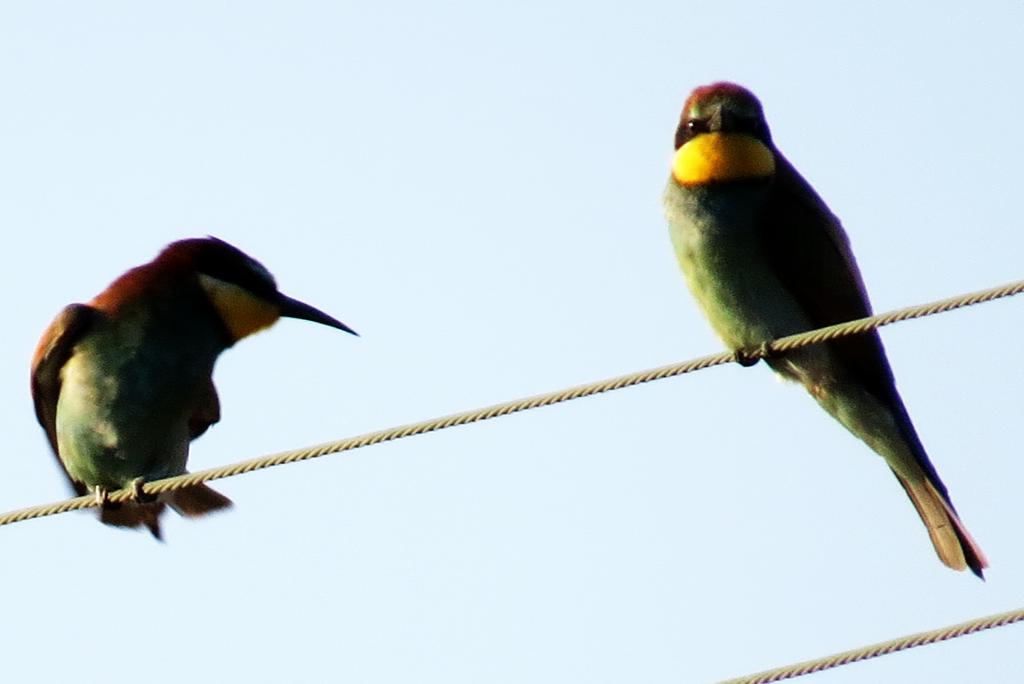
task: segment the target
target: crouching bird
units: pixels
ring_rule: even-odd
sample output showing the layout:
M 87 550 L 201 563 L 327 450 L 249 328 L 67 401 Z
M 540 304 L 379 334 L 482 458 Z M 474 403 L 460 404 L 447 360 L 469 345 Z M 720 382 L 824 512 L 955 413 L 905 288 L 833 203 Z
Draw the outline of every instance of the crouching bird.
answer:
M 717 334 L 743 359 L 776 338 L 871 315 L 868 297 L 844 231 L 823 200 L 775 147 L 759 100 L 746 89 L 732 83 L 717 83 L 695 89 L 686 101 L 676 133 L 672 171 L 664 199 L 673 247 L 691 290 Z M 878 333 L 873 331 L 766 357 L 767 364 L 782 377 L 801 383 L 827 412 L 884 458 L 918 511 L 941 562 L 956 570 L 970 569 L 981 578 L 987 560 L 962 523 L 913 426 L 898 392 Z
M 166 504 L 185 516 L 198 516 L 230 506 L 231 500 L 202 484 L 151 497 L 142 496 L 141 483 L 185 473 L 189 444 L 220 419 L 219 400 L 211 377 L 218 355 L 239 340 L 286 317 L 308 320 L 355 334 L 345 324 L 311 306 L 280 293 L 271 274 L 260 263 L 224 241 L 212 237 L 182 240 L 168 245 L 153 261 L 129 270 L 88 303 L 67 306 L 44 332 L 32 360 L 31 385 L 36 414 L 74 490 L 81 496 L 90 491 L 96 495 L 102 522 L 115 526 L 146 527 L 160 539 L 159 518 Z M 137 493 L 133 501 L 115 504 L 107 500 L 107 491 L 130 487 Z

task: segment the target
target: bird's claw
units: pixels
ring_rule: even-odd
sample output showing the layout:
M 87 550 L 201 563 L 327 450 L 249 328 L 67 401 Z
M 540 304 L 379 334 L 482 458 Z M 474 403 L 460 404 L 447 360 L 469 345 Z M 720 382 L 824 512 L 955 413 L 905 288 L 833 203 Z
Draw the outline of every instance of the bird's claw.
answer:
M 143 486 L 145 483 L 145 478 L 139 477 L 134 479 L 129 483 L 127 488 L 130 492 L 132 501 L 136 503 L 151 503 L 157 499 L 156 495 L 148 494 L 143 491 Z
M 734 351 L 734 357 L 737 363 L 744 367 L 749 367 L 755 365 L 759 360 L 768 358 L 773 354 L 770 341 L 764 341 L 756 349 L 750 350 L 738 349 Z
M 94 494 L 96 506 L 100 508 L 106 508 L 109 504 L 109 493 L 105 488 L 97 486 L 94 490 Z

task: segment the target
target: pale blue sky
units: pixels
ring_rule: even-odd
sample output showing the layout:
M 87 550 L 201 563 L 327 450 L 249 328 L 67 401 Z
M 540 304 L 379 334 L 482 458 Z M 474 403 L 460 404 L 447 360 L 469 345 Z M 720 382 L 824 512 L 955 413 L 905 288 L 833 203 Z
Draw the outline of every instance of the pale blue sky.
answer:
M 0 509 L 58 500 L 69 494 L 30 408 L 27 365 L 38 335 L 63 304 L 86 299 L 178 237 L 216 234 L 263 261 L 287 291 L 357 328 L 362 338 L 291 320 L 227 352 L 217 368 L 224 420 L 193 446 L 191 466 L 203 468 L 719 351 L 676 269 L 660 207 L 678 109 L 692 87 L 725 77 L 747 85 L 762 98 L 776 141 L 844 221 L 878 311 L 1023 278 L 1019 201 L 1024 153 L 1022 3 L 716 3 L 485 3 L 8 2 L 0 5 L 0 220 L 9 242 L 0 284 L 8 294 L 0 373 L 8 456 L 0 464 Z M 793 387 L 782 385 L 767 369 L 730 367 L 217 483 L 236 509 L 199 523 L 167 516 L 165 545 L 75 513 L 1 528 L 4 670 L 9 681 L 147 681 L 546 682 L 708 682 L 1023 605 L 1024 570 L 1019 339 L 1024 300 L 1010 300 L 885 329 L 883 335 L 903 397 L 959 509 L 993 564 L 985 583 L 941 566 L 912 507 L 882 462 Z M 1020 626 L 814 676 L 817 682 L 1013 682 L 1023 667 Z

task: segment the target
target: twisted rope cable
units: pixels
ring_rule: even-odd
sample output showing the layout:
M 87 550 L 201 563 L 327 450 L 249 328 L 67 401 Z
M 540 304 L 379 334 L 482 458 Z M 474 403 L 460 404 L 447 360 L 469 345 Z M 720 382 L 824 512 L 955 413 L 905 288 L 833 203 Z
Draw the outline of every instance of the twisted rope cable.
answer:
M 924 645 L 932 644 L 978 632 L 1024 621 L 1024 608 L 984 617 L 934 630 L 922 632 L 856 649 L 739 678 L 721 681 L 717 684 L 767 684 L 810 674 Z
M 485 420 L 676 376 L 735 361 L 751 362 L 764 356 L 867 331 L 897 322 L 936 314 L 1018 294 L 1024 292 L 1024 281 L 1017 281 L 1002 286 L 881 314 L 781 338 L 760 349 L 738 353 L 723 352 L 557 391 L 373 432 L 341 440 L 260 457 L 232 464 L 146 483 L 142 487 L 143 494 L 154 495 L 275 466 L 292 463 Z M 16 510 L 0 515 L 0 526 L 28 520 L 96 506 L 95 496 L 88 495 L 54 503 Z M 133 493 L 123 489 L 109 494 L 109 502 L 131 501 Z

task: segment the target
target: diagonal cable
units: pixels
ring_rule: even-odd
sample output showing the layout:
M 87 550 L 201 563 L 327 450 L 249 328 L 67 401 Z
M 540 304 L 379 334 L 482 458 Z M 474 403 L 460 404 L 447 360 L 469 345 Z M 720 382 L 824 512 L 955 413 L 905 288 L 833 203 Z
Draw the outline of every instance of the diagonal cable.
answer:
M 810 674 L 920 646 L 932 644 L 994 628 L 1000 627 L 1024 621 L 1024 608 L 988 616 L 938 629 L 914 634 L 860 648 L 743 677 L 722 681 L 717 684 L 767 684 Z
M 358 436 L 301 449 L 279 453 L 143 484 L 143 494 L 154 495 L 275 466 L 292 463 L 476 422 L 689 373 L 740 359 L 747 362 L 764 356 L 867 331 L 897 322 L 936 314 L 1014 295 L 1024 292 L 1024 281 L 1017 281 L 1002 286 L 868 317 L 778 339 L 761 349 L 746 351 L 740 355 L 724 352 L 604 380 L 419 422 L 368 433 Z M 13 511 L 0 515 L 0 526 L 95 506 L 95 497 L 89 495 Z M 111 502 L 129 501 L 133 495 L 129 490 L 119 490 L 108 495 Z

